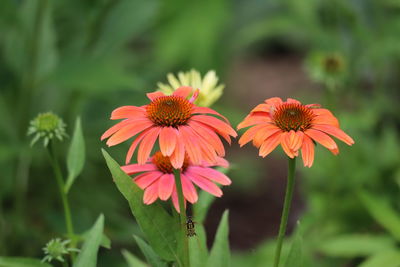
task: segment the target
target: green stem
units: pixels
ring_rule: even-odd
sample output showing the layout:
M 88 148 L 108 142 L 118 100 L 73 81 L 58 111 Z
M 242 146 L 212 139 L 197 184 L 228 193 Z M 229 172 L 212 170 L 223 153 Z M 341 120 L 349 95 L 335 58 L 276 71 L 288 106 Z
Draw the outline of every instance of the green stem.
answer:
M 75 236 L 70 208 L 66 192 L 65 191 L 65 185 L 60 166 L 56 156 L 54 144 L 50 141 L 48 148 L 50 156 L 51 162 L 54 172 L 57 183 L 59 188 L 61 200 L 62 200 L 64 211 L 65 223 L 66 225 L 68 238 L 71 240 L 70 247 L 72 248 L 76 248 Z M 71 255 L 73 262 L 75 258 L 75 256 L 74 251 L 73 253 L 72 251 Z
M 180 223 L 181 233 L 183 244 L 183 256 L 182 254 L 183 259 L 182 259 L 184 267 L 190 267 L 189 259 L 189 255 L 188 238 L 186 232 L 186 223 L 187 219 L 186 216 L 186 212 L 184 204 L 184 199 L 182 185 L 180 175 L 180 170 L 175 169 L 174 172 L 175 181 L 177 190 L 178 198 L 180 213 Z
M 288 179 L 287 183 L 285 196 L 283 210 L 280 224 L 278 237 L 276 250 L 274 263 L 274 267 L 278 267 L 279 265 L 280 258 L 283 241 L 285 235 L 288 218 L 291 204 L 293 195 L 295 179 L 294 175 L 296 162 L 296 158 L 291 159 L 290 157 L 289 159 L 288 174 Z

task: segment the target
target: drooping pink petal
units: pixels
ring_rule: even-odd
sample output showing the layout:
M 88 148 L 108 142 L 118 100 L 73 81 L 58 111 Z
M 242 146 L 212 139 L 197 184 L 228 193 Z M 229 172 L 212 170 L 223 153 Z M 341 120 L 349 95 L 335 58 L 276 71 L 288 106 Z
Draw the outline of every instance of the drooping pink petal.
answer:
M 193 88 L 188 86 L 182 86 L 178 88 L 173 92 L 172 96 L 173 95 L 176 96 L 180 96 L 184 98 L 187 98 L 189 95 L 193 90 Z
M 183 142 L 182 141 L 178 141 L 176 144 L 175 149 L 170 158 L 172 166 L 176 169 L 178 169 L 182 167 L 184 161 L 185 155 L 185 147 Z M 178 132 L 177 140 L 181 140 L 181 136 Z
M 107 138 L 119 130 L 128 125 L 133 123 L 134 122 L 136 118 L 132 119 L 126 119 L 116 124 L 110 128 L 101 136 L 101 140 L 103 140 Z
M 311 167 L 313 163 L 314 159 L 314 144 L 311 139 L 306 135 L 304 135 L 303 138 L 303 142 L 302 146 L 301 151 L 303 162 L 305 167 Z
M 133 124 L 131 124 L 119 130 L 108 139 L 106 143 L 109 146 L 113 146 L 120 143 L 125 141 L 130 138 L 150 127 L 154 125 L 153 124 L 150 120 L 147 119 Z
M 142 165 L 136 164 L 131 164 L 129 165 L 121 166 L 121 169 L 129 175 L 132 175 L 141 172 L 152 171 L 156 171 L 157 169 L 157 167 L 153 164 L 146 164 Z
M 166 96 L 165 95 L 164 93 L 160 91 L 155 91 L 157 92 L 148 93 L 146 94 L 148 98 L 152 101 L 153 101 L 157 98 L 162 96 Z
M 175 185 L 174 178 L 173 174 L 164 174 L 159 178 L 158 187 L 158 194 L 160 199 L 164 201 L 168 199 L 171 195 L 173 191 L 174 185 Z
M 200 138 L 202 138 L 210 144 L 215 150 L 219 156 L 223 157 L 225 154 L 225 150 L 222 142 L 216 133 L 210 128 L 206 126 L 195 121 L 190 121 L 188 125 L 197 133 Z
M 279 145 L 282 133 L 283 132 L 278 132 L 268 137 L 261 146 L 259 151 L 259 155 L 263 157 L 267 156 L 270 153 Z
M 133 179 L 134 181 L 141 189 L 145 189 L 146 188 L 154 182 L 160 177 L 164 174 L 163 173 L 159 171 L 150 171 L 145 173 L 144 173 L 137 176 Z
M 354 144 L 354 140 L 340 129 L 331 125 L 317 124 L 312 126 L 312 128 L 326 133 L 331 135 L 335 137 L 349 145 L 350 145 Z
M 195 90 L 192 95 L 192 96 L 189 100 L 190 103 L 194 103 L 194 101 L 198 98 L 200 90 L 199 92 L 199 89 L 195 89 Z
M 326 134 L 320 131 L 312 129 L 309 129 L 305 131 L 306 136 L 307 135 L 317 142 L 329 149 L 333 149 L 333 150 L 337 149 L 337 146 L 334 140 Z
M 185 174 L 181 173 L 181 179 L 183 192 L 185 199 L 189 202 L 193 204 L 193 203 L 197 202 L 198 198 L 198 195 L 196 190 L 191 181 L 191 180 L 188 179 Z
M 231 180 L 224 174 L 214 169 L 205 167 L 195 166 L 191 166 L 187 168 L 187 171 L 191 172 L 209 179 L 218 183 L 222 185 L 229 185 L 231 184 Z
M 172 201 L 175 208 L 178 213 L 180 213 L 179 202 L 177 192 L 176 190 L 176 186 L 174 186 L 174 189 L 172 195 Z M 184 199 L 184 206 L 186 210 L 186 199 Z
M 265 115 L 256 115 L 250 114 L 240 123 L 238 124 L 237 129 L 241 129 L 246 127 L 258 124 L 266 123 L 265 124 L 269 123 L 273 122 L 272 121 L 270 117 Z
M 155 182 L 154 183 L 147 188 L 146 188 L 143 196 L 143 200 L 144 204 L 149 205 L 153 203 L 157 200 L 158 196 L 158 184 L 159 183 Z
M 180 137 L 181 137 L 180 141 L 184 143 L 185 147 L 185 150 L 188 154 L 191 160 L 196 164 L 200 163 L 200 162 L 202 158 L 202 154 L 200 148 L 197 144 L 197 140 L 192 136 L 188 129 L 190 127 L 186 126 L 180 126 L 179 129 Z
M 177 140 L 177 132 L 175 128 L 171 127 L 163 127 L 160 133 L 159 138 L 159 143 L 161 152 L 166 156 L 171 156 L 175 148 Z
M 236 138 L 237 134 L 233 128 L 228 124 L 214 117 L 209 116 L 205 115 L 193 115 L 191 119 L 205 124 L 219 131 L 227 134 Z
M 279 132 L 283 131 L 275 125 L 273 124 L 266 124 L 268 125 L 263 125 L 263 126 L 256 134 L 253 139 L 253 143 L 256 147 L 260 147 L 263 142 L 272 135 L 278 132 Z
M 138 145 L 147 134 L 153 128 L 148 128 L 150 129 L 147 129 L 138 135 L 132 143 L 127 153 L 126 158 L 125 164 L 128 164 L 130 161 Z
M 112 112 L 111 117 L 110 119 L 113 120 L 129 118 L 141 117 L 145 117 L 145 113 L 146 111 L 144 107 L 130 106 L 123 106 L 116 109 Z
M 222 190 L 219 187 L 209 180 L 201 176 L 194 173 L 190 173 L 190 172 L 186 174 L 189 179 L 199 187 L 203 190 L 217 197 L 221 197 L 223 193 L 222 194 Z
M 141 164 L 145 164 L 147 161 L 149 157 L 153 147 L 161 130 L 161 127 L 153 127 L 145 136 L 140 144 L 138 151 L 138 163 Z
M 295 156 L 295 152 L 290 149 L 290 145 L 289 141 L 290 137 L 290 133 L 288 132 L 283 132 L 281 135 L 281 141 L 280 139 L 281 145 L 284 151 L 290 158 L 294 158 Z
M 267 125 L 263 124 L 260 124 L 262 125 L 257 125 L 253 127 L 252 127 L 246 131 L 244 133 L 241 137 L 238 142 L 241 148 L 243 146 L 255 138 L 256 134 Z

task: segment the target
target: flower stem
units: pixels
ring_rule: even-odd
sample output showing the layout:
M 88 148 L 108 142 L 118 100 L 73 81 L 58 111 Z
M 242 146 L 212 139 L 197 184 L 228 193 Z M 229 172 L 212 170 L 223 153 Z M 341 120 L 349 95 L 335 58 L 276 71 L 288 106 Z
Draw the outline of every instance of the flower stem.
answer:
M 71 248 L 75 248 L 76 246 L 74 230 L 72 220 L 70 208 L 67 196 L 65 190 L 65 185 L 60 166 L 56 156 L 54 145 L 52 141 L 49 142 L 48 149 L 49 153 L 51 162 L 54 172 L 57 183 L 59 188 L 61 200 L 62 200 L 64 211 L 65 223 L 66 225 L 68 238 L 71 240 L 70 246 Z M 74 262 L 75 256 L 74 251 L 73 253 L 72 251 L 71 256 L 71 257 Z
M 285 237 L 286 228 L 290 209 L 291 204 L 293 195 L 295 179 L 294 175 L 296 162 L 296 158 L 291 159 L 290 157 L 289 159 L 288 170 L 288 177 L 285 196 L 283 210 L 280 224 L 278 237 L 276 250 L 274 263 L 274 267 L 278 267 L 279 265 L 281 251 L 284 237 Z
M 186 212 L 184 204 L 184 199 L 182 185 L 180 175 L 180 170 L 179 170 L 174 169 L 174 174 L 177 192 L 179 205 L 180 215 L 180 221 L 181 235 L 183 243 L 183 253 L 182 257 L 183 265 L 185 267 L 190 267 L 189 259 L 189 255 L 188 238 L 186 232 L 186 223 L 187 219 L 186 216 Z

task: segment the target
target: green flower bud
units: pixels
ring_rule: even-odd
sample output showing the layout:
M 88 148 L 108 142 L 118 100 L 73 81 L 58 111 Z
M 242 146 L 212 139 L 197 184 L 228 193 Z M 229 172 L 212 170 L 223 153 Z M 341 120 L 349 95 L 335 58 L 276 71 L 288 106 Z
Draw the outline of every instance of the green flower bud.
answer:
M 61 141 L 67 136 L 65 129 L 66 125 L 60 117 L 51 112 L 41 113 L 35 118 L 31 121 L 28 130 L 28 135 L 33 135 L 31 143 L 32 147 L 39 139 L 43 138 L 43 143 L 46 148 L 50 140 L 56 138 Z

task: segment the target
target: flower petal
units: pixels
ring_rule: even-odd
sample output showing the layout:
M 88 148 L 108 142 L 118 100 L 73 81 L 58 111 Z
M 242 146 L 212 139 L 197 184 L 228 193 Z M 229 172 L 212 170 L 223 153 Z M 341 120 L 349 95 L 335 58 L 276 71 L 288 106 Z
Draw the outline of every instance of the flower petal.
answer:
M 179 202 L 177 193 L 176 188 L 176 186 L 174 186 L 174 189 L 172 195 L 172 201 L 175 208 L 178 213 L 180 213 Z M 186 200 L 184 197 L 184 206 L 186 210 Z
M 154 91 L 156 92 L 148 93 L 146 94 L 148 98 L 152 101 L 153 101 L 157 98 L 162 96 L 166 96 L 165 95 L 163 92 L 159 91 Z
M 161 130 L 159 137 L 159 141 L 160 149 L 163 155 L 166 156 L 171 156 L 175 148 L 177 140 L 177 132 L 175 128 L 171 127 L 163 127 Z
M 279 145 L 282 133 L 283 132 L 278 132 L 268 137 L 261 146 L 259 151 L 259 155 L 263 157 L 267 156 L 270 153 Z
M 137 159 L 139 164 L 145 164 L 149 158 L 151 152 L 159 134 L 161 130 L 161 127 L 153 127 L 144 137 L 141 143 L 140 144 L 138 151 L 138 155 Z
M 309 129 L 305 131 L 306 136 L 307 135 L 317 142 L 329 149 L 337 149 L 337 146 L 333 139 L 326 134 L 320 131 L 312 129 Z
M 121 119 L 139 117 L 145 117 L 145 114 L 146 110 L 144 107 L 130 106 L 123 106 L 114 110 L 111 115 L 111 120 Z
M 171 195 L 173 191 L 175 183 L 173 174 L 165 174 L 161 176 L 158 183 L 158 194 L 160 199 L 164 201 L 168 199 Z
M 283 132 L 281 135 L 281 141 L 280 139 L 281 145 L 284 151 L 290 158 L 294 158 L 295 156 L 295 155 L 294 151 L 291 150 L 290 145 L 290 137 L 291 133 L 289 132 Z M 293 132 L 294 134 L 294 131 Z
M 214 169 L 205 167 L 195 166 L 191 166 L 187 168 L 187 171 L 194 173 L 209 179 L 218 183 L 222 185 L 229 185 L 231 184 L 231 180 L 224 174 Z
M 233 128 L 228 124 L 214 117 L 205 115 L 193 115 L 191 119 L 205 124 L 215 129 L 219 132 L 225 133 L 236 138 L 237 134 Z
M 282 130 L 276 126 L 272 124 L 266 124 L 268 125 L 264 125 L 256 134 L 253 139 L 253 143 L 256 147 L 260 147 L 263 142 L 269 137 L 274 134 L 278 132 L 281 132 Z
M 282 104 L 283 102 L 281 98 L 279 97 L 275 97 L 267 99 L 264 102 L 270 105 L 274 106 L 278 106 Z
M 149 129 L 148 129 L 139 134 L 132 143 L 127 153 L 126 158 L 125 164 L 128 164 L 130 162 L 134 152 L 135 152 L 136 148 L 138 145 L 147 134 L 152 128 L 151 128 Z
M 130 125 L 126 126 L 119 130 L 108 139 L 106 143 L 109 146 L 113 146 L 122 142 L 123 142 L 139 133 L 152 126 L 153 126 L 153 124 L 150 120 L 146 119 L 147 120 L 140 121 Z
M 139 175 L 132 180 L 142 189 L 144 189 L 146 188 L 156 181 L 157 179 L 163 175 L 163 173 L 159 171 L 151 171 Z
M 187 98 L 189 95 L 193 90 L 193 88 L 189 86 L 182 86 L 178 88 L 173 92 L 172 96 L 173 95 L 176 96 L 180 96 L 184 98 Z
M 203 190 L 217 197 L 221 197 L 223 194 L 221 189 L 216 185 L 208 179 L 194 173 L 190 173 L 186 176 L 194 183 Z
M 193 203 L 197 202 L 198 198 L 198 195 L 196 190 L 191 181 L 182 173 L 181 174 L 181 178 L 182 186 L 184 197 L 187 201 L 193 204 Z
M 326 133 L 331 135 L 335 137 L 349 145 L 350 145 L 354 144 L 354 140 L 343 131 L 340 129 L 331 125 L 315 124 L 312 128 Z
M 184 161 L 185 155 L 185 147 L 183 142 L 182 141 L 178 141 L 176 144 L 175 149 L 173 153 L 170 157 L 170 159 L 172 166 L 176 169 L 178 169 L 182 167 Z M 177 139 L 179 140 L 181 139 L 181 135 L 178 133 Z
M 243 146 L 255 138 L 256 134 L 260 132 L 266 125 L 262 124 L 264 125 L 257 125 L 250 128 L 246 131 L 245 131 L 241 137 L 238 142 L 241 148 Z
M 246 127 L 258 124 L 262 124 L 271 123 L 272 121 L 269 115 L 255 115 L 251 114 L 247 116 L 246 117 L 242 122 L 238 124 L 237 129 L 241 129 Z
M 204 141 L 208 142 L 215 150 L 219 156 L 223 157 L 225 154 L 225 150 L 222 142 L 218 136 L 210 127 L 195 121 L 190 121 L 188 124 L 198 135 L 200 138 L 204 139 Z
M 303 141 L 301 151 L 303 162 L 305 167 L 311 167 L 313 163 L 314 159 L 314 144 L 312 140 L 308 136 L 304 134 L 303 139 Z
M 157 167 L 153 164 L 146 164 L 142 165 L 136 164 L 129 164 L 131 165 L 126 165 L 121 167 L 121 169 L 129 175 L 132 175 L 140 172 L 155 171 L 157 170 Z
M 194 106 L 193 111 L 192 109 L 192 114 L 211 114 L 216 115 L 224 119 L 225 121 L 225 122 L 229 123 L 228 119 L 224 116 L 210 108 L 206 107 L 202 107 Z
M 156 182 L 147 188 L 146 189 L 143 196 L 143 200 L 144 204 L 149 205 L 153 203 L 157 200 L 158 196 L 158 183 Z

